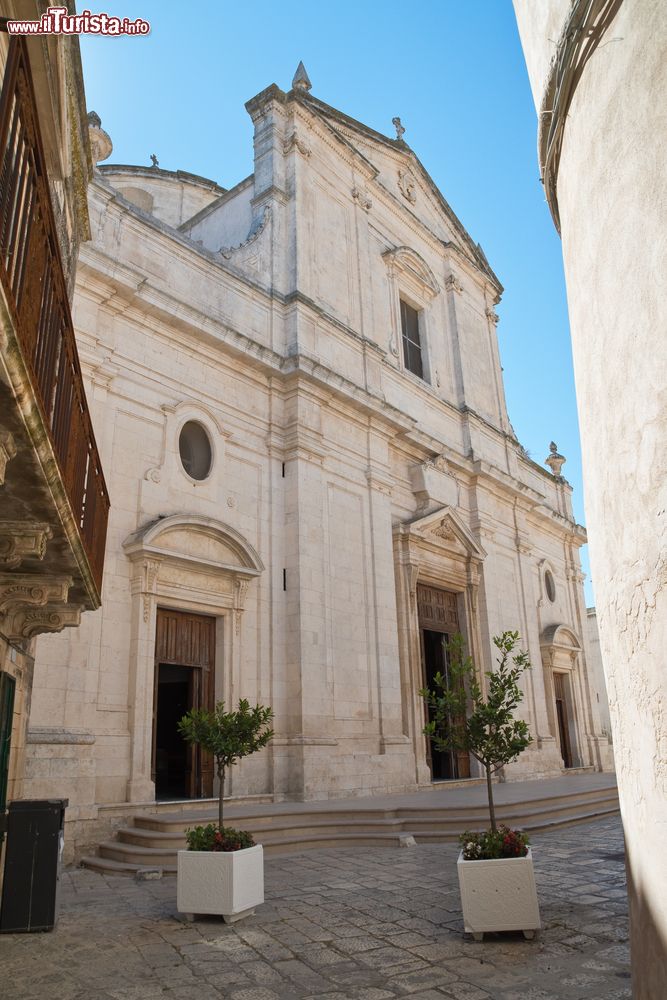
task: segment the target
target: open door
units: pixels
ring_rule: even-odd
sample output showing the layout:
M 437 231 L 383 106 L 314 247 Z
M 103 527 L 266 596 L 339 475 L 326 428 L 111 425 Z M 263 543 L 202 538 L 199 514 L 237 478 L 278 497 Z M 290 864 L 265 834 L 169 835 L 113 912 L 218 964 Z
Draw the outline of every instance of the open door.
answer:
M 560 673 L 554 673 L 554 684 L 556 708 L 560 747 L 565 768 L 569 768 L 573 766 L 573 762 L 569 734 L 569 722 L 565 692 L 565 676 Z
M 439 671 L 444 677 L 448 677 L 448 660 L 447 645 L 451 636 L 459 632 L 459 624 L 456 594 L 418 584 L 417 595 L 422 657 L 423 681 L 425 687 L 433 688 L 433 678 Z M 448 780 L 470 777 L 470 765 L 468 752 L 438 751 L 428 738 L 426 742 L 428 760 L 433 781 Z
M 212 798 L 213 786 L 213 761 L 209 755 L 185 742 L 178 731 L 178 722 L 191 708 L 214 708 L 215 618 L 158 608 L 155 661 L 152 776 L 155 783 L 157 799 Z

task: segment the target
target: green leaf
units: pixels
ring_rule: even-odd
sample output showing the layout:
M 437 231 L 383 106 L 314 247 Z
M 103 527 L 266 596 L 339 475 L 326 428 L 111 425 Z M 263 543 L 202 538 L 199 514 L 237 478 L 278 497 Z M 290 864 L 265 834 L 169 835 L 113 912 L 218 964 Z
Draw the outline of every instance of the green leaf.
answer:
M 258 705 L 251 707 L 247 699 L 240 699 L 238 710 L 226 712 L 224 702 L 218 702 L 213 712 L 203 709 L 193 709 L 184 716 L 178 724 L 178 729 L 185 740 L 193 744 L 199 744 L 204 751 L 213 755 L 219 772 L 233 765 L 239 760 L 265 747 L 273 736 L 273 730 L 269 727 L 274 714 L 271 708 Z
M 506 631 L 492 639 L 500 654 L 496 669 L 487 673 L 487 692 L 484 698 L 472 657 L 464 655 L 464 640 L 460 634 L 453 636 L 447 646 L 448 668 L 445 676 L 438 672 L 433 679 L 432 689 L 424 689 L 420 692 L 429 710 L 429 721 L 422 730 L 438 750 L 469 753 L 485 766 L 494 770 L 516 759 L 531 742 L 526 721 L 514 719 L 514 714 L 523 697 L 518 682 L 523 672 L 531 667 L 527 653 L 518 649 L 519 632 Z

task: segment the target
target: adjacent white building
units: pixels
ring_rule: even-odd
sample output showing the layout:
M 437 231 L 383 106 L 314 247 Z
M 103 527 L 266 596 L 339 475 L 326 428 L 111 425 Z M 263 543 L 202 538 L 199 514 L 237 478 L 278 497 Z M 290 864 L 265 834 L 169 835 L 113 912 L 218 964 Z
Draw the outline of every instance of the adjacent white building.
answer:
M 591 536 L 590 555 L 617 766 L 620 804 L 626 840 L 634 1000 L 653 1000 L 664 995 L 667 978 L 667 753 L 665 650 L 667 646 L 667 460 L 664 442 L 667 425 L 667 354 L 665 350 L 665 261 L 667 257 L 667 57 L 667 5 L 661 0 L 614 0 L 598 4 L 577 0 L 513 0 L 539 121 L 538 140 L 540 167 L 552 216 L 562 235 L 583 461 L 587 519 Z
M 496 334 L 501 287 L 480 246 L 472 240 L 398 130 L 389 139 L 316 99 L 301 66 L 289 94 L 272 85 L 246 104 L 255 128 L 253 173 L 228 191 L 195 175 L 152 167 L 102 166 L 90 186 L 91 242 L 81 250 L 73 319 L 111 499 L 103 604 L 76 632 L 39 639 L 28 747 L 26 795 L 65 794 L 70 797 L 70 840 L 80 846 L 97 837 L 100 807 L 211 795 L 211 767 L 177 739 L 175 721 L 191 706 L 249 699 L 274 706 L 276 736 L 269 749 L 233 770 L 229 793 L 307 799 L 404 791 L 476 773 L 466 757 L 431 756 L 422 732 L 425 712 L 418 691 L 443 662 L 445 636 L 461 630 L 481 670 L 493 667 L 492 635 L 516 628 L 532 658 L 522 705 L 534 742 L 506 777 L 552 776 L 566 767 L 611 768 L 611 753 L 591 690 L 585 651 L 586 611 L 578 552 L 586 533 L 573 519 L 570 487 L 559 474 L 563 459 L 552 446 L 549 472 L 532 462 L 516 438 L 507 415 Z M 94 148 L 102 150 L 104 135 L 93 127 Z

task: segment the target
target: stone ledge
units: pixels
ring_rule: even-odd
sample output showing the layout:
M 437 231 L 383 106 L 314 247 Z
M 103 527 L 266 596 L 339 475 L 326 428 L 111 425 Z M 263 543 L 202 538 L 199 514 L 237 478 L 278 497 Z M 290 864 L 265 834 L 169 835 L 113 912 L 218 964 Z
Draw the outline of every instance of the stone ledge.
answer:
M 96 737 L 91 731 L 80 729 L 69 729 L 62 727 L 34 727 L 28 730 L 26 741 L 29 744 L 67 744 L 90 745 L 96 743 Z

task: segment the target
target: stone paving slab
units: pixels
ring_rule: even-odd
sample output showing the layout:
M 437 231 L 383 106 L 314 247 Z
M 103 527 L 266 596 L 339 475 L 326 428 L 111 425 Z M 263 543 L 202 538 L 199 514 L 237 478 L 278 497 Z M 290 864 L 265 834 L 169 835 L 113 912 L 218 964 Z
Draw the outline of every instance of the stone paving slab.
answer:
M 487 935 L 481 944 L 463 934 L 456 871 L 457 848 L 452 844 L 317 851 L 266 860 L 266 902 L 254 916 L 229 927 L 215 917 L 187 923 L 175 912 L 175 878 L 143 882 L 76 869 L 64 873 L 59 924 L 54 933 L 0 936 L 0 998 L 16 1000 L 154 1000 L 390 1000 L 405 997 L 415 1000 L 631 1000 L 622 829 L 618 817 L 533 836 L 534 858 L 544 928 L 535 940 L 526 942 L 520 934 Z

